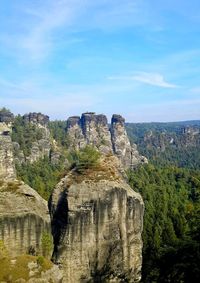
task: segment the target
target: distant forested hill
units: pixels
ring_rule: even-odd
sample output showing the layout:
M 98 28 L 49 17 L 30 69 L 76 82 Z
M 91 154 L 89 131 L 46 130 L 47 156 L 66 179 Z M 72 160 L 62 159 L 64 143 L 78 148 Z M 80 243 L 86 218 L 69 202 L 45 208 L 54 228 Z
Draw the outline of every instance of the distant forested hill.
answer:
M 139 152 L 149 159 L 149 164 L 138 168 L 128 173 L 130 185 L 143 196 L 145 207 L 143 239 L 144 243 L 143 250 L 142 282 L 147 283 L 162 283 L 166 282 L 181 283 L 195 283 L 200 281 L 200 192 L 200 121 L 184 121 L 186 122 L 163 123 L 144 123 L 138 124 L 127 123 L 126 127 L 130 140 L 138 145 Z
M 180 167 L 189 168 L 195 169 L 200 167 L 200 120 L 194 121 L 177 122 L 163 123 L 127 123 L 126 126 L 127 132 L 131 141 L 137 144 L 140 153 L 147 157 L 150 161 L 152 163 L 159 166 L 172 165 Z

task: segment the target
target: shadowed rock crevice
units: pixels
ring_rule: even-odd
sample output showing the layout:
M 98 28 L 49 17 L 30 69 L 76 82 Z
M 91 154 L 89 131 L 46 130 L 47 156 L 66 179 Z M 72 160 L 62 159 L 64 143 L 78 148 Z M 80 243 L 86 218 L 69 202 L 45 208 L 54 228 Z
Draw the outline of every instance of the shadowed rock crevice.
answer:
M 139 282 L 140 279 L 142 242 L 141 237 L 143 213 L 143 202 L 140 195 L 136 193 L 121 179 L 117 181 L 105 180 L 94 181 L 90 180 L 85 175 L 85 179 L 76 183 L 75 180 L 71 183 L 69 174 L 58 184 L 53 193 L 49 204 L 52 222 L 52 228 L 55 246 L 54 253 L 54 261 L 60 265 L 64 273 L 64 282 L 69 282 L 73 283 L 82 282 Z

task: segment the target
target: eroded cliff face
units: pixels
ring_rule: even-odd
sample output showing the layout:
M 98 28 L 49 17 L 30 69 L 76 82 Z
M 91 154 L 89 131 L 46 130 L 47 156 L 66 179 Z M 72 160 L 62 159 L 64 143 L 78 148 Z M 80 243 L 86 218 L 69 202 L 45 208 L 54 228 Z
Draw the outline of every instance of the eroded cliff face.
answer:
M 0 113 L 0 179 L 8 179 L 6 180 L 12 179 L 16 177 L 16 173 L 14 164 L 13 149 L 13 145 L 11 139 L 12 126 L 12 122 L 14 118 L 13 114 L 9 112 L 3 113 L 5 114 Z
M 41 237 L 44 232 L 50 232 L 50 219 L 48 209 L 47 202 L 40 197 L 37 192 L 22 182 L 16 180 L 16 173 L 13 154 L 13 145 L 11 139 L 12 123 L 14 118 L 13 114 L 8 111 L 0 114 L 0 241 L 2 239 L 11 256 L 21 255 L 19 254 L 27 253 L 30 247 L 34 248 L 37 253 L 42 252 L 41 247 Z
M 113 149 L 114 153 L 116 154 L 123 165 L 128 168 L 133 168 L 137 166 L 138 164 L 147 163 L 147 159 L 139 154 L 136 144 L 131 145 L 125 127 L 125 119 L 120 115 L 115 114 L 112 116 L 111 125 L 111 134 Z
M 143 202 L 141 196 L 130 188 L 116 171 L 116 170 L 110 163 L 106 170 L 104 166 L 95 172 L 86 172 L 84 176 L 79 176 L 73 171 L 66 176 L 57 186 L 53 192 L 50 202 L 50 208 L 52 223 L 52 231 L 54 239 L 54 251 L 53 258 L 55 262 L 61 265 L 64 275 L 63 282 L 77 283 L 80 282 L 140 282 L 140 277 L 142 254 L 142 241 L 141 237 L 143 221 Z
M 8 181 L 10 182 L 0 180 L 0 240 L 4 240 L 3 241 L 9 252 L 10 256 L 15 256 L 27 253 L 32 246 L 36 253 L 42 253 L 41 238 L 43 233 L 47 232 L 50 233 L 50 219 L 47 204 L 47 202 L 38 195 L 37 192 L 22 182 L 16 180 Z
M 78 116 L 70 117 L 67 122 L 67 131 L 70 142 L 71 148 L 79 149 L 83 147 L 88 144 L 92 145 L 104 154 L 113 153 L 118 157 L 122 164 L 124 166 L 128 168 L 137 166 L 139 164 L 143 163 L 147 163 L 147 159 L 140 155 L 135 144 L 131 145 L 125 129 L 125 120 L 122 116 L 114 114 L 111 121 L 111 127 L 109 128 L 107 119 L 105 115 L 97 115 L 91 112 L 82 114 L 81 118 Z
M 40 139 L 34 142 L 33 143 L 31 149 L 31 154 L 25 158 L 28 162 L 32 163 L 36 161 L 45 156 L 49 157 L 51 148 L 50 136 L 50 132 L 48 128 L 49 117 L 40 113 L 30 113 L 24 115 L 23 118 L 26 123 L 31 123 L 35 125 L 39 130 L 40 128 L 41 137 Z

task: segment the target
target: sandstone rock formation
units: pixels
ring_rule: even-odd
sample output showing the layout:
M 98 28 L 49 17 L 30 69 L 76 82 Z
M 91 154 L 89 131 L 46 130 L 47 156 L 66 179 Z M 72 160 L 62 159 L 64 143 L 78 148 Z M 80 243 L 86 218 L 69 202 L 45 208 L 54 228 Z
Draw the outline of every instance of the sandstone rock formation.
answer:
M 30 113 L 24 115 L 23 118 L 26 123 L 31 123 L 35 125 L 40 131 L 42 137 L 38 140 L 34 142 L 33 143 L 31 149 L 31 154 L 25 158 L 28 162 L 32 163 L 36 161 L 45 156 L 49 156 L 50 154 L 51 147 L 50 136 L 50 132 L 48 128 L 49 117 L 40 113 Z
M 12 140 L 11 142 L 12 122 L 14 117 L 13 114 L 8 111 L 3 113 L 0 112 L 0 179 L 12 179 L 16 177 L 15 167 L 14 164 L 13 149 Z
M 52 231 L 54 239 L 54 251 L 53 258 L 55 262 L 61 266 L 64 274 L 63 283 L 94 282 L 140 282 L 140 277 L 142 253 L 142 242 L 141 237 L 143 218 L 143 202 L 141 196 L 135 192 L 125 183 L 115 167 L 113 160 L 109 161 L 105 158 L 102 162 L 99 170 L 89 170 L 83 175 L 78 175 L 73 171 L 63 178 L 54 190 L 50 202 L 50 210 L 52 221 Z
M 0 186 L 0 240 L 4 240 L 3 241 L 8 250 L 10 255 L 14 256 L 26 253 L 28 252 L 30 248 L 34 249 L 36 253 L 42 253 L 41 240 L 42 235 L 45 231 L 50 233 L 50 220 L 48 211 L 47 202 L 40 197 L 37 192 L 22 182 L 16 180 L 8 181 L 1 181 Z
M 39 125 L 46 126 L 47 126 L 47 125 L 49 121 L 49 116 L 39 113 L 32 112 L 34 113 L 25 114 L 23 117 L 26 122 L 31 122 Z
M 126 132 L 125 125 L 125 119 L 119 115 L 113 115 L 110 130 L 109 128 L 106 116 L 101 114 L 102 115 L 97 115 L 92 112 L 88 113 L 83 113 L 81 118 L 78 116 L 70 117 L 67 122 L 67 131 L 70 142 L 71 148 L 79 149 L 83 147 L 87 144 L 93 145 L 101 151 L 101 152 L 106 154 L 110 152 L 116 154 L 121 162 L 123 166 L 128 167 L 126 168 L 134 167 L 141 163 L 146 163 L 147 159 L 144 157 L 139 155 L 136 144 L 131 145 Z
M 0 187 L 0 240 L 2 240 L 12 256 L 18 255 L 27 252 L 30 247 L 34 248 L 36 252 L 41 252 L 41 237 L 43 232 L 48 231 L 50 232 L 50 219 L 48 211 L 47 202 L 40 197 L 37 192 L 22 182 L 16 180 L 16 173 L 13 154 L 13 145 L 11 140 L 11 136 L 13 116 L 10 112 L 4 112 L 3 115 L 0 111 Z
M 112 116 L 111 125 L 111 135 L 114 153 L 117 155 L 119 159 L 125 167 L 132 168 L 136 166 L 141 163 L 147 163 L 147 159 L 139 154 L 136 144 L 131 145 L 125 128 L 125 119 L 120 115 L 115 114 Z

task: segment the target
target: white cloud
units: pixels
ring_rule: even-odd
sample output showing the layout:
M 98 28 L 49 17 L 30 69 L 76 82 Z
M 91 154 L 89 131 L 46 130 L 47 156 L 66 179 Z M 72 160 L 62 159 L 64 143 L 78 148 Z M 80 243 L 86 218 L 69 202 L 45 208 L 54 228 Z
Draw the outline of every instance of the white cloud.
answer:
M 177 86 L 173 84 L 167 82 L 161 74 L 157 73 L 147 73 L 143 72 L 145 73 L 140 73 L 137 75 L 133 76 L 133 79 L 137 81 L 141 82 L 155 86 L 157 86 L 167 88 L 176 88 Z
M 160 87 L 165 88 L 176 88 L 179 86 L 170 83 L 166 81 L 162 75 L 158 73 L 140 72 L 135 75 L 127 76 L 112 76 L 107 78 L 110 80 L 121 80 L 136 81 L 151 85 Z

